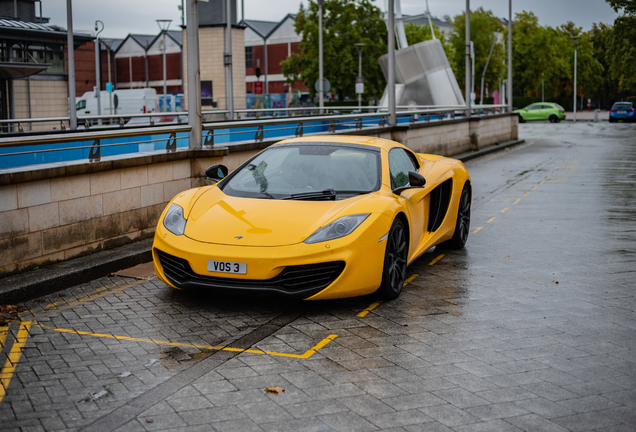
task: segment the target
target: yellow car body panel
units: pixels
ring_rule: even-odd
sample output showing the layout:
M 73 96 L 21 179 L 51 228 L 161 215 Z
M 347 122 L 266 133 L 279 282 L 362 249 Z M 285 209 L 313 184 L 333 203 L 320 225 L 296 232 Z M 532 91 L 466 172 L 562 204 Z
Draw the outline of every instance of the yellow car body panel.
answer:
M 457 211 L 463 187 L 471 178 L 461 161 L 440 156 L 416 154 L 420 167 L 419 171 L 426 179 L 426 186 L 404 190 L 399 195 L 392 192 L 388 158 L 389 149 L 396 147 L 407 148 L 396 142 L 372 137 L 330 136 L 313 136 L 282 141 L 281 143 L 308 142 L 347 143 L 377 147 L 381 150 L 381 187 L 377 191 L 334 201 L 311 201 L 247 198 L 229 196 L 215 185 L 188 190 L 177 195 L 165 209 L 159 220 L 153 246 L 153 257 L 157 276 L 167 284 L 179 288 L 166 277 L 159 256 L 160 251 L 186 261 L 194 273 L 203 277 L 221 277 L 230 282 L 269 280 L 278 276 L 286 267 L 344 261 L 344 269 L 325 289 L 304 298 L 314 300 L 358 296 L 373 293 L 379 287 L 382 276 L 387 235 L 395 218 L 402 217 L 408 227 L 409 237 L 408 264 L 412 262 L 429 249 L 453 236 L 457 220 Z M 303 242 L 314 232 L 344 215 L 370 214 L 350 235 L 332 240 L 310 244 Z M 431 191 L 451 178 L 452 186 L 447 212 L 437 230 L 428 232 Z M 176 235 L 166 229 L 162 222 L 171 204 L 182 206 L 187 222 L 184 235 Z M 208 260 L 246 263 L 247 274 L 220 274 L 208 271 Z

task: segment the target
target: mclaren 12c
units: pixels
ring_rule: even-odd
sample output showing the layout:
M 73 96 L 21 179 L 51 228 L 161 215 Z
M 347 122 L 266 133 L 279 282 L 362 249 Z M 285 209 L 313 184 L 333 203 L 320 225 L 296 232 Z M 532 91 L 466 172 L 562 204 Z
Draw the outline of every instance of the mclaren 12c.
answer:
M 401 293 L 408 265 L 433 246 L 456 249 L 464 247 L 468 238 L 472 192 L 469 174 L 462 162 L 446 157 L 416 153 L 396 142 L 380 138 L 341 136 L 314 136 L 285 140 L 267 148 L 230 173 L 224 165 L 212 165 L 205 174 L 218 183 L 185 191 L 177 195 L 164 210 L 157 227 L 152 250 L 156 275 L 171 287 L 275 294 L 311 300 L 350 297 L 375 293 L 384 299 L 394 299 Z

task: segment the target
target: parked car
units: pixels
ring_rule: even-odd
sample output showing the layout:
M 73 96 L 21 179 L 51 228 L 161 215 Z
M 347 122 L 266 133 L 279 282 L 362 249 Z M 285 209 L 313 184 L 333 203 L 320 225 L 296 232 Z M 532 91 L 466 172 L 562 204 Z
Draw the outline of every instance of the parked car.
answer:
M 542 120 L 548 120 L 553 123 L 557 123 L 565 118 L 565 109 L 558 104 L 549 102 L 540 102 L 531 104 L 522 109 L 515 110 L 514 112 L 519 114 L 520 122 Z
M 156 274 L 166 284 L 179 289 L 193 288 L 212 292 L 220 290 L 249 293 L 274 294 L 303 299 L 330 299 L 366 295 L 374 292 L 386 299 L 398 298 L 405 281 L 407 265 L 435 245 L 451 249 L 463 249 L 469 234 L 472 189 L 469 174 L 461 161 L 445 157 L 416 153 L 396 142 L 374 137 L 313 136 L 285 140 L 267 148 L 230 173 L 224 165 L 212 165 L 206 171 L 206 176 L 219 183 L 180 192 L 166 207 L 157 225 L 152 252 Z
M 116 90 L 111 93 L 100 91 L 101 111 L 101 116 L 113 115 L 117 115 L 151 113 L 157 111 L 157 94 L 155 89 L 149 88 L 144 89 Z M 98 115 L 97 108 L 97 99 L 94 91 L 90 91 L 83 94 L 76 103 L 77 116 L 93 115 L 92 116 Z
M 610 123 L 616 122 L 620 120 L 631 121 L 631 122 L 636 121 L 636 114 L 633 106 L 633 102 L 615 102 L 610 111 L 609 120 Z

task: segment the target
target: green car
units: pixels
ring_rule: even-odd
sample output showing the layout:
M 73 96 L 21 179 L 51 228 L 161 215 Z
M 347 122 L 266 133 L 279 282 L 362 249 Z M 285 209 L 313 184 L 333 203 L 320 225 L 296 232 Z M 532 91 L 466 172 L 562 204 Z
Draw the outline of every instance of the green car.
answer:
M 514 112 L 519 114 L 519 121 L 522 122 L 538 120 L 548 120 L 553 123 L 557 123 L 565 118 L 565 111 L 563 107 L 555 103 L 545 102 L 537 102 L 529 105 L 522 109 L 515 110 Z

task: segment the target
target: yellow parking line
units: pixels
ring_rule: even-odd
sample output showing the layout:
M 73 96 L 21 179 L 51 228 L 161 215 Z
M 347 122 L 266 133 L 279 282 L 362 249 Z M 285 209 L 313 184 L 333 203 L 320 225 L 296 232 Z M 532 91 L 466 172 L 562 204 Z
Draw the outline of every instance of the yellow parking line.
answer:
M 487 223 L 490 223 L 496 219 L 496 217 L 491 217 L 488 221 L 487 219 Z
M 520 198 L 516 199 L 513 203 L 514 204 L 516 204 L 520 202 L 522 200 Z
M 471 232 L 474 234 L 475 234 L 480 231 L 483 227 L 484 226 L 479 226 L 481 227 L 476 227 L 476 229 Z
M 440 255 L 431 261 L 428 265 L 433 265 L 443 258 L 446 255 L 444 254 L 440 254 Z
M 537 189 L 538 185 L 537 187 L 536 185 L 532 187 L 532 191 L 533 190 Z
M 539 184 L 543 184 L 544 182 L 544 180 L 543 180 L 539 182 Z
M 20 326 L 16 337 L 12 347 L 7 357 L 7 359 L 0 373 L 0 403 L 2 402 L 19 361 L 22 355 L 22 350 L 28 338 L 30 329 L 32 322 L 28 321 L 20 322 Z
M 415 274 L 406 279 L 403 285 L 403 287 L 407 285 L 412 281 L 420 275 L 417 274 Z
M 509 207 L 504 208 L 501 212 L 502 213 L 504 213 L 509 210 Z
M 339 335 L 330 335 L 302 354 L 292 354 L 267 351 L 252 349 L 246 349 L 221 346 L 216 346 L 165 341 L 143 338 L 137 338 L 107 334 L 94 333 L 69 329 L 56 328 L 40 324 L 33 324 L 42 328 L 59 332 L 113 339 L 138 342 L 151 343 L 161 345 L 188 347 L 209 350 L 237 352 L 242 352 L 287 357 L 307 359 L 320 349 L 333 340 Z
M 377 301 L 373 303 L 368 307 L 359 313 L 358 312 L 357 317 L 363 317 L 365 316 L 371 311 L 384 302 L 382 301 Z
M 529 191 L 528 191 L 524 193 L 524 196 L 526 196 L 531 192 Z

